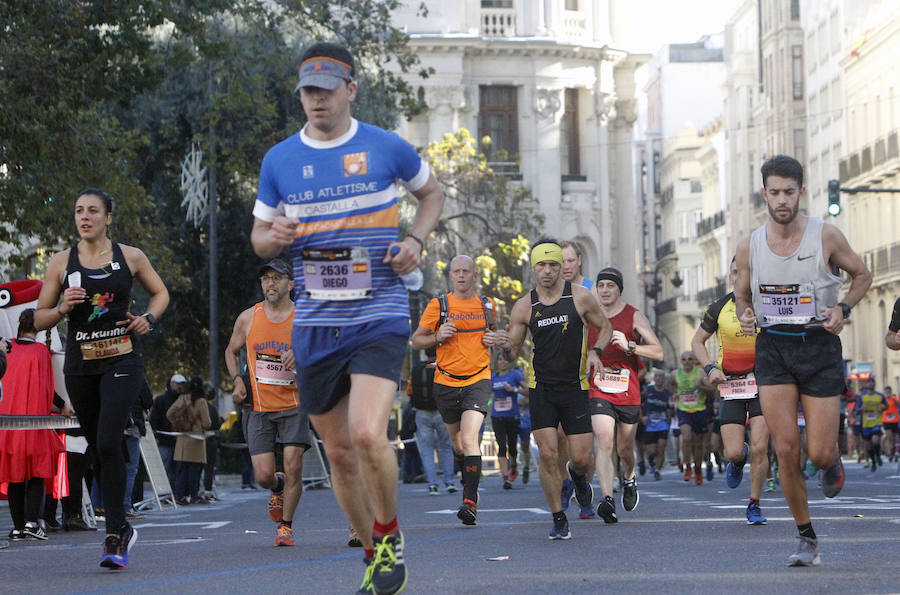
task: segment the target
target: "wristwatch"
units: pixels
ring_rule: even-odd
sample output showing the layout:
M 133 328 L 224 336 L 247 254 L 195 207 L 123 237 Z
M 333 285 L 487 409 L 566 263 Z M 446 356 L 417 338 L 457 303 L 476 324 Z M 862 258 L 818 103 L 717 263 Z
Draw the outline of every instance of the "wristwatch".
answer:
M 850 318 L 851 312 L 851 307 L 845 303 L 841 302 L 840 303 L 836 304 L 842 308 L 843 317 L 845 320 Z
M 141 316 L 146 318 L 150 326 L 150 331 L 154 330 L 157 320 L 153 314 L 149 312 L 147 312 L 141 315 Z
M 632 340 L 633 341 L 628 341 L 627 346 L 627 350 L 629 354 L 633 354 L 636 349 L 636 342 Z
M 710 372 L 718 367 L 715 363 L 710 363 L 705 366 L 704 367 L 704 371 L 707 376 L 709 376 Z

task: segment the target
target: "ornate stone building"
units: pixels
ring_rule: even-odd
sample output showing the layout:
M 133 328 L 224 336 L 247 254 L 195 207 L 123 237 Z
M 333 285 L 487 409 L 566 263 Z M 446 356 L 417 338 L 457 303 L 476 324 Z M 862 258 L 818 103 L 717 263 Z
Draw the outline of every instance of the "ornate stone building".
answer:
M 417 1 L 397 13 L 395 23 L 406 29 L 423 66 L 435 68 L 432 77 L 413 82 L 424 85 L 427 113 L 401 125 L 400 133 L 416 146 L 424 146 L 459 128 L 468 128 L 474 137 L 491 136 L 488 156 L 494 167 L 530 188 L 546 218 L 545 232 L 561 239 L 577 240 L 585 248 L 584 271 L 589 277 L 610 263 L 627 272 L 635 271 L 639 223 L 632 184 L 632 132 L 636 114 L 634 71 L 648 59 L 613 47 L 608 27 L 613 14 L 608 2 L 580 0 L 427 0 L 428 17 L 417 16 Z M 636 282 L 626 286 L 626 298 L 635 300 L 639 291 Z

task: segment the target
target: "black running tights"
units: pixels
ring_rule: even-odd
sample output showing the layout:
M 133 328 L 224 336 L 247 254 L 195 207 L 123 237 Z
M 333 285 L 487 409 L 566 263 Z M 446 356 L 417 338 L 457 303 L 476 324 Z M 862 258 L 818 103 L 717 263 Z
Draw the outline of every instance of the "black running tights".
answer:
M 97 454 L 101 469 L 101 491 L 105 509 L 107 534 L 115 534 L 121 532 L 125 525 L 124 496 L 126 477 L 126 464 L 122 448 L 123 434 L 143 381 L 143 369 L 139 366 L 121 366 L 99 375 L 82 376 L 66 375 L 66 386 L 70 399 L 86 438 Z

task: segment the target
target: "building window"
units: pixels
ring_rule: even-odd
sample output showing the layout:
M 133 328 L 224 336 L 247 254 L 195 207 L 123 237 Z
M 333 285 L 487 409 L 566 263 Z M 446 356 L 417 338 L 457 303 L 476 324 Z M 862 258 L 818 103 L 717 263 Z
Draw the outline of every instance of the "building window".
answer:
M 518 143 L 516 87 L 510 86 L 480 86 L 479 138 L 490 137 L 491 143 L 483 148 L 489 161 L 500 162 L 506 162 L 515 161 L 518 153 Z
M 803 81 L 802 58 L 802 45 L 792 45 L 792 61 L 793 83 L 793 100 L 803 99 Z
M 805 163 L 805 131 L 802 129 L 793 129 L 793 135 L 794 157 L 801 163 Z
M 799 0 L 791 0 L 790 5 L 790 14 L 791 20 L 799 20 L 800 16 L 800 4 Z
M 513 0 L 481 0 L 481 8 L 513 8 Z
M 578 89 L 564 89 L 564 112 L 560 124 L 560 143 L 561 171 L 563 175 L 580 175 L 580 157 L 578 103 Z
M 565 0 L 565 10 L 574 11 L 575 11 L 579 10 L 578 5 L 578 0 Z

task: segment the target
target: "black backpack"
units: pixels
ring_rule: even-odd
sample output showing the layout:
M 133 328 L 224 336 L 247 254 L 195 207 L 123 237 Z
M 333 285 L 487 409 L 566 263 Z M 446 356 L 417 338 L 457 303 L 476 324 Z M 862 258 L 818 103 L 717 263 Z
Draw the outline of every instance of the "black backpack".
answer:
M 427 365 L 433 362 L 423 361 L 419 361 L 414 364 L 410 375 L 411 389 L 411 401 L 414 408 L 418 410 L 427 411 L 432 411 L 437 409 L 433 394 L 433 390 L 435 367 Z

